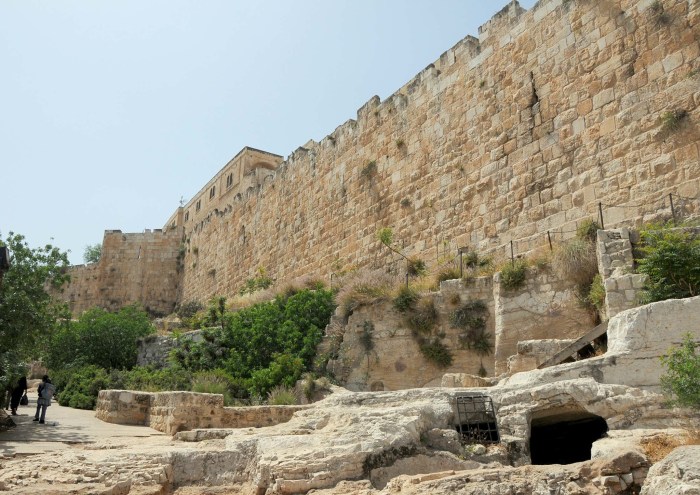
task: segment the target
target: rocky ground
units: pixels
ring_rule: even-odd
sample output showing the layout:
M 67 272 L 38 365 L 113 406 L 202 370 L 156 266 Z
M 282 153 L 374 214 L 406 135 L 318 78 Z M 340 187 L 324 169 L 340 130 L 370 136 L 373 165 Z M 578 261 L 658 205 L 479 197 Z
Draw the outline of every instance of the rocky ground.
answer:
M 663 408 L 658 396 L 619 386 L 603 386 L 590 379 L 580 379 L 528 391 L 535 402 L 564 404 L 573 399 L 613 418 L 627 429 L 612 430 L 594 445 L 591 460 L 568 465 L 516 466 L 526 462 L 516 426 L 512 431 L 503 430 L 502 445 L 464 448 L 453 427 L 452 389 L 419 389 L 396 392 L 356 393 L 340 390 L 314 407 L 296 414 L 290 422 L 266 428 L 232 430 L 207 437 L 203 432 L 183 432 L 171 438 L 144 427 L 101 424 L 87 412 L 52 406 L 49 413 L 58 426 L 44 426 L 41 430 L 26 417 L 14 430 L 0 435 L 15 435 L 15 441 L 2 441 L 4 456 L 0 462 L 0 490 L 20 494 L 52 493 L 61 494 L 160 494 L 195 495 L 233 493 L 256 494 L 284 494 L 309 493 L 333 495 L 352 494 L 502 494 L 572 495 L 619 493 L 672 494 L 700 493 L 700 446 L 684 446 L 653 467 L 640 443 L 663 432 L 681 436 L 683 431 L 653 428 L 654 424 L 677 414 Z M 70 442 L 67 435 L 46 453 L 33 453 L 29 445 L 21 446 L 22 434 L 31 441 L 48 440 L 71 426 L 65 416 L 80 415 L 82 441 Z M 497 387 L 489 390 L 495 401 L 514 408 L 524 392 Z M 512 418 L 528 414 L 526 409 L 516 408 Z M 643 395 L 648 407 L 639 406 L 637 394 Z

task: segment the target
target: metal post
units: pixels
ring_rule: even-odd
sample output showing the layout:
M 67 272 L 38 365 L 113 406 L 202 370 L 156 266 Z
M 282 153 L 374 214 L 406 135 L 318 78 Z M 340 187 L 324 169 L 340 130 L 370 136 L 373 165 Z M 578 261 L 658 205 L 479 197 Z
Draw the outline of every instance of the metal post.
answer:
M 599 208 L 599 212 L 600 226 L 601 230 L 604 230 L 604 223 L 603 216 L 602 203 L 599 202 L 598 206 Z
M 552 241 L 551 238 L 550 231 L 547 231 L 547 236 L 550 249 L 550 251 L 553 251 Z
M 669 193 L 669 197 L 671 210 L 672 214 L 673 221 L 675 224 L 676 219 L 675 210 L 672 195 L 672 193 Z
M 335 273 L 332 272 L 330 275 L 330 288 L 332 291 L 333 287 L 333 280 Z
M 514 253 L 513 242 L 511 239 L 510 243 L 511 257 L 511 262 L 513 266 L 514 264 Z
M 410 287 L 409 286 L 409 275 L 407 271 L 405 276 L 406 282 L 406 288 Z

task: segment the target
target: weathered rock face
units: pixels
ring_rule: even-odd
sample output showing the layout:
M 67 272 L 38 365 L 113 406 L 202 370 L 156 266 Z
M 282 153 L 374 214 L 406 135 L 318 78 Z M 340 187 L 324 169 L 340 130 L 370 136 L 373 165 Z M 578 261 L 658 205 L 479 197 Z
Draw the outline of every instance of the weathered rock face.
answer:
M 700 445 L 678 447 L 670 455 L 650 468 L 646 481 L 640 495 L 700 495 Z
M 668 349 L 681 343 L 685 334 L 689 332 L 697 335 L 700 327 L 700 296 L 686 299 L 663 301 L 624 311 L 611 319 L 608 325 L 608 351 L 602 356 L 549 368 L 516 374 L 505 380 L 504 385 L 510 387 L 528 387 L 536 384 L 547 383 L 584 377 L 593 377 L 598 383 L 623 384 L 644 389 L 658 391 L 663 370 L 659 357 L 665 354 Z
M 433 333 L 454 357 L 449 367 L 442 367 L 425 358 L 413 333 L 406 321 L 408 314 L 397 311 L 391 301 L 383 301 L 359 307 L 350 315 L 346 324 L 340 324 L 342 340 L 337 359 L 330 362 L 328 368 L 344 386 L 351 390 L 390 390 L 439 385 L 446 374 L 478 375 L 480 371 L 489 376 L 500 375 L 509 370 L 509 362 L 514 371 L 532 369 L 559 350 L 570 339 L 580 337 L 594 326 L 592 314 L 581 306 L 575 293 L 576 285 L 569 280 L 563 280 L 550 269 L 529 269 L 524 287 L 508 291 L 501 287 L 499 274 L 468 280 L 448 280 L 441 283 L 439 292 L 422 295 L 433 301 L 436 315 Z M 477 315 L 485 320 L 483 330 L 494 351 L 481 356 L 465 344 L 464 336 L 470 332 L 453 324 L 453 315 L 465 305 L 476 302 L 483 304 L 483 311 Z M 370 326 L 373 348 L 368 352 L 362 343 L 363 335 Z M 520 354 L 518 342 L 556 338 L 563 340 L 531 342 Z

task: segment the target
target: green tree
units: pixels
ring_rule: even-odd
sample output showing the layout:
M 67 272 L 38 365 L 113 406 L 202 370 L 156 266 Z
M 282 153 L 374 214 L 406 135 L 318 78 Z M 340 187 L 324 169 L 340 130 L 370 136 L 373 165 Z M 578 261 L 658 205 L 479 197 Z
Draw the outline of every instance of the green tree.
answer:
M 52 339 L 47 355 L 47 365 L 53 370 L 78 365 L 95 365 L 105 369 L 129 369 L 136 364 L 138 339 L 153 332 L 153 328 L 146 313 L 140 307 L 134 305 L 123 308 L 114 314 L 100 308 L 92 308 L 81 315 L 77 322 L 72 322 L 59 328 Z
M 95 263 L 99 261 L 101 257 L 102 249 L 102 245 L 99 243 L 92 245 L 87 245 L 84 252 L 83 257 L 85 263 Z
M 67 253 L 51 245 L 38 248 L 30 248 L 22 235 L 10 232 L 6 239 L 0 242 L 7 247 L 10 253 L 10 267 L 0 284 L 0 381 L 12 380 L 10 376 L 23 360 L 39 356 L 58 319 L 67 318 L 70 314 L 65 304 L 55 302 L 49 294 L 47 288 L 58 290 L 69 278 L 66 272 L 68 265 Z
M 686 334 L 682 344 L 661 358 L 663 364 L 667 370 L 661 378 L 662 388 L 667 395 L 671 397 L 674 404 L 700 410 L 700 352 L 699 354 L 700 344 L 695 343 L 691 334 Z

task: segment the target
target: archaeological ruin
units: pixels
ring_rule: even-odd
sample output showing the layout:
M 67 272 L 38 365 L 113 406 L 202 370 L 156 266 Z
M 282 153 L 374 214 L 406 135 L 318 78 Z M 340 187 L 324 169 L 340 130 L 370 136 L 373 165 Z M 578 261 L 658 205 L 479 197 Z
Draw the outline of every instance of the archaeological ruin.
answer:
M 387 298 L 337 309 L 317 350 L 337 384 L 318 382 L 316 395 L 295 406 L 226 407 L 221 394 L 100 390 L 95 416 L 106 423 L 149 427 L 173 437 L 167 443 L 127 445 L 114 439 L 87 455 L 81 450 L 39 455 L 43 473 L 17 458 L 1 460 L 0 491 L 19 493 L 178 494 L 255 494 L 378 495 L 401 494 L 663 495 L 700 493 L 699 411 L 672 406 L 662 393 L 663 355 L 687 336 L 700 341 L 700 296 L 640 304 L 647 279 L 635 270 L 640 225 L 647 222 L 694 219 L 700 215 L 700 154 L 697 127 L 700 99 L 700 3 L 695 0 L 542 0 L 527 12 L 514 0 L 479 29 L 479 38 L 468 36 L 385 100 L 374 97 L 320 142 L 309 141 L 286 157 L 246 146 L 160 228 L 142 233 L 105 232 L 100 262 L 71 268 L 72 284 L 61 294 L 75 314 L 95 305 L 112 310 L 137 301 L 156 317 L 170 314 L 178 304 L 237 294 L 247 281 L 263 272 L 278 284 L 311 275 L 331 284 L 345 272 L 374 271 L 407 281 L 405 258 L 384 248 L 377 231 L 390 226 L 405 255 L 423 258 L 432 272 L 467 252 L 503 260 L 506 266 L 553 251 L 590 220 L 598 222 L 590 241 L 605 300 L 596 312 L 582 305 L 577 282 L 544 263 L 530 263 L 516 288 L 502 272 L 447 279 L 419 295 L 434 322 L 428 331 L 412 328 L 411 315 Z M 198 332 L 155 336 L 140 343 L 139 364 L 162 364 L 178 339 L 202 339 Z M 424 346 L 437 342 L 450 351 L 450 360 L 426 360 Z M 673 445 L 659 462 L 649 445 Z M 699 227 L 683 227 L 697 237 Z

